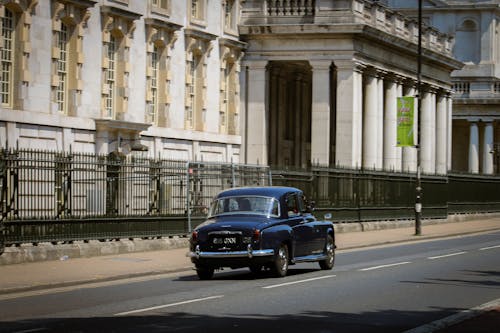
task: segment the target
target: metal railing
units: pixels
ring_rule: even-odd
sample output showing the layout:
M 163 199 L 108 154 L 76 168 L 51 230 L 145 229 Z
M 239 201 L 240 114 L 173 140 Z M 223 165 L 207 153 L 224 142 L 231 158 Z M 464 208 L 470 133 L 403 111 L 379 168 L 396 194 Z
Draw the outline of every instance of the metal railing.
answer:
M 316 215 L 322 219 L 324 213 L 331 213 L 334 221 L 342 222 L 414 218 L 415 174 L 319 167 L 297 171 L 273 169 L 267 166 L 206 162 L 165 160 L 112 154 L 107 156 L 66 152 L 52 152 L 21 149 L 2 149 L 0 155 L 0 246 L 25 243 L 101 240 L 185 235 L 203 220 L 212 197 L 221 190 L 235 186 L 280 185 L 292 186 L 302 189 L 309 198 L 316 202 Z M 450 213 L 500 212 L 500 176 L 450 174 L 446 176 L 423 175 L 423 218 L 444 218 Z

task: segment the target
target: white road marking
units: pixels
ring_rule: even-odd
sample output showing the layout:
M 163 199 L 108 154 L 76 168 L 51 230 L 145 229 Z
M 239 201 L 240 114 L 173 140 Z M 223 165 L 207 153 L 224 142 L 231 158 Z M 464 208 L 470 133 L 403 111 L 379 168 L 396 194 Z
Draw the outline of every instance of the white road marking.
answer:
M 486 250 L 492 249 L 499 248 L 500 248 L 500 245 L 494 245 L 496 246 L 491 246 L 478 249 L 481 251 Z
M 370 267 L 361 269 L 358 270 L 360 271 L 367 271 L 374 270 L 378 269 L 391 267 L 396 266 L 408 264 L 412 263 L 407 261 L 405 262 L 401 262 L 390 264 L 383 265 Z
M 170 307 L 181 305 L 198 302 L 209 300 L 216 299 L 224 297 L 224 295 L 216 295 L 218 296 L 213 296 L 197 299 L 190 300 L 174 303 L 162 305 L 146 308 L 123 312 L 115 314 L 115 316 L 122 316 L 137 313 L 160 309 Z
M 337 275 L 328 275 L 326 276 L 325 276 L 313 278 L 303 280 L 295 281 L 279 284 L 262 287 L 264 289 L 269 289 L 274 288 L 291 285 L 301 283 L 313 281 L 323 279 L 334 277 Z
M 437 256 L 430 257 L 426 258 L 432 260 L 437 259 L 444 258 L 448 257 L 455 256 L 467 253 L 468 252 L 463 251 L 461 252 L 451 253 L 449 254 Z

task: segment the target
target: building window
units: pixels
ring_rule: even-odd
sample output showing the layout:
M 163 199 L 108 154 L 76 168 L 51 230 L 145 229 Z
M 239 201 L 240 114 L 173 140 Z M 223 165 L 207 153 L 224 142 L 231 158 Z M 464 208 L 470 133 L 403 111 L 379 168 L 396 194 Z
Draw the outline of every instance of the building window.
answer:
M 191 19 L 194 23 L 198 23 L 199 24 L 204 22 L 205 20 L 205 0 L 191 0 Z
M 107 87 L 107 94 L 105 98 L 105 112 L 104 117 L 110 118 L 114 118 L 114 104 L 116 92 L 116 63 L 117 41 L 115 37 L 111 36 L 107 45 L 107 53 L 108 65 L 105 71 L 105 83 Z
M 15 29 L 15 15 L 9 9 L 5 8 L 4 15 L 1 19 L 1 30 L 3 42 L 3 46 L 1 49 L 1 65 L 0 80 L 1 88 L 0 92 L 1 96 L 1 107 L 12 107 L 13 86 L 14 62 Z
M 158 99 L 159 67 L 159 52 L 158 47 L 155 46 L 150 56 L 151 75 L 150 84 L 150 99 L 148 111 L 149 122 L 153 123 L 157 123 L 158 117 Z
M 224 8 L 225 30 L 227 31 L 234 32 L 236 29 L 236 4 L 235 0 L 226 0 L 226 2 Z
M 171 26 L 165 25 L 163 21 L 152 19 L 146 19 L 147 43 L 146 93 L 146 99 L 145 103 L 146 107 L 145 120 L 147 123 L 151 123 L 159 127 L 168 127 L 170 121 L 168 112 L 170 105 L 170 83 L 172 74 L 170 70 L 170 52 L 174 41 L 173 36 L 175 31 Z
M 170 0 L 151 0 L 151 11 L 154 13 L 167 16 L 170 15 Z
M 194 128 L 195 116 L 197 105 L 197 69 L 199 65 L 200 58 L 194 55 L 193 55 L 191 60 L 187 62 L 188 70 L 189 76 L 188 74 L 188 78 L 187 85 L 188 83 L 187 92 L 188 94 L 187 99 L 188 101 L 186 109 L 186 128 Z
M 153 7 L 159 8 L 161 9 L 168 10 L 169 8 L 169 0 L 152 0 L 152 3 Z
M 67 85 L 68 63 L 68 29 L 66 25 L 62 23 L 60 31 L 56 32 L 57 47 L 59 51 L 58 57 L 56 61 L 56 74 L 58 78 L 58 85 L 56 89 L 56 100 L 58 107 L 58 111 L 62 113 L 67 113 L 67 107 L 66 103 L 67 97 Z

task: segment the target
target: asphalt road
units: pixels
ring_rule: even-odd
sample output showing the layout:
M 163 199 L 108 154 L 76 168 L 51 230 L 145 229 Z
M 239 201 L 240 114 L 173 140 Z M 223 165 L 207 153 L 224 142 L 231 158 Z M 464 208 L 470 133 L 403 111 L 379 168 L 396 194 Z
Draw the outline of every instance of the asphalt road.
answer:
M 16 295 L 0 296 L 0 332 L 251 332 L 267 332 L 283 330 L 292 332 L 401 332 L 500 298 L 500 231 L 486 234 L 392 246 L 337 252 L 336 265 L 332 271 L 321 271 L 316 263 L 292 266 L 287 277 L 279 279 L 264 274 L 257 279 L 246 270 L 226 270 L 217 273 L 212 281 L 199 281 L 193 271 L 153 277 L 64 288 L 57 291 L 40 291 Z

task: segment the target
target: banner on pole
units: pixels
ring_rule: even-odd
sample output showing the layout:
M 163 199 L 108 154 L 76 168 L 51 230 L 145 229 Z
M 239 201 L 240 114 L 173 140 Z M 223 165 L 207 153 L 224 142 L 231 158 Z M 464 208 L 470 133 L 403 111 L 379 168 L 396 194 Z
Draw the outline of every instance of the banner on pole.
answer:
M 415 133 L 414 128 L 415 120 L 414 122 L 415 108 L 415 97 L 397 97 L 397 147 L 405 147 L 414 146 L 414 137 Z

